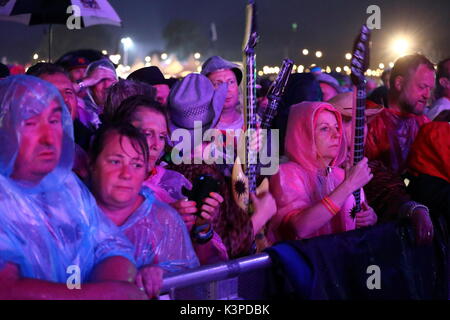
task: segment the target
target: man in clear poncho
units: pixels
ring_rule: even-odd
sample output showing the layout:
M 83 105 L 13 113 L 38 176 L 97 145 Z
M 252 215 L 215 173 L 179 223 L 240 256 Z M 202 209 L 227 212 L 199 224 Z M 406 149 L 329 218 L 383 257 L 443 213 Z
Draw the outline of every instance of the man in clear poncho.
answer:
M 35 77 L 16 76 L 0 81 L 0 144 L 2 148 L 0 155 L 0 284 L 0 299 L 112 299 L 145 298 L 144 294 L 133 284 L 136 272 L 133 262 L 133 246 L 108 220 L 99 210 L 93 197 L 82 183 L 71 171 L 74 153 L 73 128 L 69 112 L 56 88 L 50 84 Z M 80 290 L 69 290 L 71 278 L 77 280 L 77 272 L 81 286 Z
M 98 128 L 101 123 L 100 115 L 102 114 L 106 103 L 108 93 L 108 89 L 118 81 L 117 75 L 113 64 L 109 60 L 103 59 L 91 63 L 86 70 L 85 79 L 79 84 L 80 88 L 87 88 L 86 94 L 83 99 L 84 105 L 79 110 L 79 117 L 83 124 L 89 127 Z

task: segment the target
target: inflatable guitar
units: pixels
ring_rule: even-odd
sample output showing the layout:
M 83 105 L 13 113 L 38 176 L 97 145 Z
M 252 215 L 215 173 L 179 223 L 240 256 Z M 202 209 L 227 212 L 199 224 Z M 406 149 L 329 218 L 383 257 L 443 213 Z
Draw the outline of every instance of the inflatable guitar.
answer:
M 268 179 L 266 177 L 259 187 L 256 187 L 257 171 L 257 150 L 251 150 L 250 145 L 251 138 L 256 132 L 256 70 L 255 49 L 258 39 L 258 35 L 256 27 L 256 17 L 255 0 L 250 0 L 247 6 L 247 12 L 246 35 L 243 48 L 244 58 L 246 88 L 244 98 L 244 115 L 246 131 L 245 171 L 242 167 L 241 157 L 237 156 L 233 169 L 232 176 L 232 186 L 233 196 L 238 206 L 247 212 L 251 216 L 253 213 L 249 195 L 267 192 L 269 189 Z M 263 119 L 263 128 L 269 128 L 272 120 L 276 113 L 277 106 L 292 69 L 293 63 L 289 60 L 285 60 L 283 67 L 277 79 L 269 92 L 270 103 Z M 264 234 L 264 227 L 256 236 L 256 250 L 260 253 L 268 244 Z
M 354 101 L 352 130 L 353 140 L 352 152 L 354 165 L 363 159 L 364 155 L 364 138 L 365 116 L 366 94 L 366 80 L 364 74 L 369 67 L 370 55 L 370 29 L 365 25 L 363 25 L 360 33 L 354 44 L 353 53 L 351 63 L 351 78 L 353 83 L 356 88 Z M 356 202 L 354 207 L 351 212 L 351 215 L 354 219 L 357 213 L 361 211 L 361 198 L 360 189 L 353 192 Z
M 262 117 L 261 125 L 261 129 L 269 129 L 277 112 L 279 104 L 293 67 L 293 60 L 285 59 L 277 77 L 270 87 L 267 94 L 269 101 L 268 105 Z M 233 195 L 236 202 L 242 209 L 247 210 L 249 201 L 249 193 L 253 193 L 253 186 L 256 186 L 257 171 L 245 174 L 240 160 L 238 156 L 233 168 L 232 178 L 233 186 Z M 256 189 L 256 194 L 267 191 L 268 189 L 268 180 L 264 179 L 262 183 Z M 255 184 L 249 184 L 249 180 L 254 180 Z

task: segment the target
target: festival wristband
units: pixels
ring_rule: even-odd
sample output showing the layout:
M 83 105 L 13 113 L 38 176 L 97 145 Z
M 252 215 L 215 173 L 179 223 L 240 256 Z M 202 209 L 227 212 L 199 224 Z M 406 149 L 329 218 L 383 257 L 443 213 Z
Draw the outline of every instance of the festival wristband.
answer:
M 324 197 L 321 202 L 333 216 L 337 214 L 340 210 L 340 206 L 339 208 L 329 197 Z

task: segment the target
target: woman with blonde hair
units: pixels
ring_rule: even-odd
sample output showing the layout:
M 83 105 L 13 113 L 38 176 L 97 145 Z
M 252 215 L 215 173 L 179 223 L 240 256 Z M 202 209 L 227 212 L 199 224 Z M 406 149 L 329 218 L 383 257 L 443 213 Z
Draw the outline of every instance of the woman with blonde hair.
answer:
M 364 201 L 364 194 L 362 190 L 362 210 L 353 217 L 352 210 L 355 204 L 355 200 L 352 194 L 355 190 L 360 189 L 371 180 L 372 176 L 366 158 L 348 170 L 347 175 L 339 166 L 346 158 L 346 145 L 343 133 L 341 114 L 331 104 L 320 102 L 304 102 L 291 107 L 287 128 L 285 144 L 286 155 L 290 161 L 281 165 L 279 172 L 271 178 L 271 191 L 277 203 L 277 213 L 269 223 L 269 239 L 273 241 L 282 240 L 311 238 L 316 236 L 341 232 L 375 224 L 377 220 L 376 214 Z

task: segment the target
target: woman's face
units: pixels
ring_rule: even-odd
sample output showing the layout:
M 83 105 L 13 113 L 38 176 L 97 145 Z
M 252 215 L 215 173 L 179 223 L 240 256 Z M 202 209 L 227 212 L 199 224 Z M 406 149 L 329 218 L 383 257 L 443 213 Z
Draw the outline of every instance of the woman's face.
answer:
M 149 168 L 150 170 L 154 168 L 156 162 L 161 155 L 166 143 L 168 135 L 168 131 L 167 127 L 166 118 L 160 113 L 148 108 L 144 107 L 138 107 L 136 111 L 133 116 L 131 124 L 135 127 L 141 130 L 141 131 L 146 137 L 149 148 L 150 155 L 149 162 Z
M 110 132 L 106 138 L 104 147 L 97 159 L 92 170 L 93 192 L 98 202 L 106 206 L 114 208 L 123 208 L 134 205 L 138 199 L 142 184 L 147 177 L 148 168 L 141 152 L 135 148 L 128 137 L 121 136 L 115 132 Z
M 328 166 L 337 156 L 339 152 L 341 140 L 340 139 L 341 135 L 341 131 L 338 124 L 336 117 L 331 111 L 324 110 L 319 113 L 315 126 L 314 136 L 317 150 L 318 154 L 318 158 L 324 159 Z

